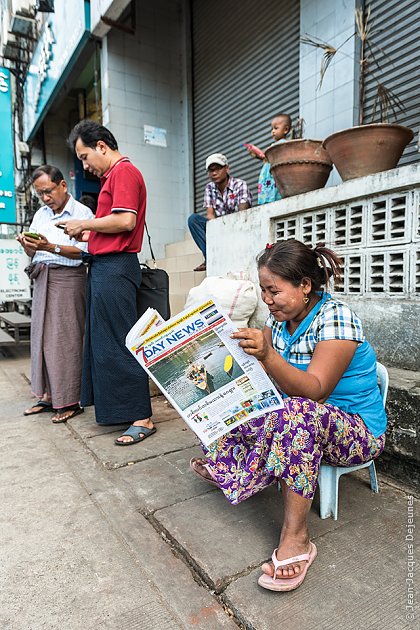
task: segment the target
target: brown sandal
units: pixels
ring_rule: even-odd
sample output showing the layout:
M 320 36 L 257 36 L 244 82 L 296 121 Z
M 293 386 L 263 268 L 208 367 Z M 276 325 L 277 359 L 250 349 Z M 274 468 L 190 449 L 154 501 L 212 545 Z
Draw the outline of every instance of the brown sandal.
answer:
M 209 465 L 203 460 L 199 458 L 191 458 L 190 463 L 190 467 L 196 475 L 200 477 L 200 478 L 208 483 L 220 488 L 219 484 L 217 482 L 214 478 L 214 474 L 211 469 Z M 207 477 L 200 472 L 200 468 L 204 468 L 207 472 L 211 478 Z
M 52 406 L 51 402 L 40 400 L 38 400 L 38 402 L 34 404 L 31 408 L 23 413 L 24 416 L 36 415 L 37 414 L 47 412 L 53 412 L 54 410 Z

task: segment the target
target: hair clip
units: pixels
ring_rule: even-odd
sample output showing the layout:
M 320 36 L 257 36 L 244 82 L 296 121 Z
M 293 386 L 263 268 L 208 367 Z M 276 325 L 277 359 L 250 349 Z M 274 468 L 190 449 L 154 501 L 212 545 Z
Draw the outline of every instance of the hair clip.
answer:
M 321 260 L 320 257 L 317 257 L 317 262 L 318 266 L 322 269 L 324 268 Z
M 266 249 L 271 249 L 273 246 L 273 244 L 267 243 L 266 245 Z

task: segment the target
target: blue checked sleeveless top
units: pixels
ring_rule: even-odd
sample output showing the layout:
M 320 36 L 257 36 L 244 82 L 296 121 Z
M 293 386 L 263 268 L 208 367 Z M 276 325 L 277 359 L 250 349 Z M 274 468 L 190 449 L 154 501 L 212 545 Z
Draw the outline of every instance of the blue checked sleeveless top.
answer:
M 371 346 L 364 336 L 361 322 L 357 315 L 345 304 L 338 300 L 332 298 L 330 294 L 324 292 L 319 301 L 291 336 L 286 327 L 286 322 L 277 322 L 271 314 L 265 324 L 271 329 L 273 347 L 289 363 L 299 369 L 306 371 L 312 358 L 317 342 L 336 339 L 357 341 L 358 345 L 352 361 L 326 402 L 338 407 L 347 413 L 358 414 L 376 438 L 385 432 L 387 419 L 376 377 L 376 356 Z

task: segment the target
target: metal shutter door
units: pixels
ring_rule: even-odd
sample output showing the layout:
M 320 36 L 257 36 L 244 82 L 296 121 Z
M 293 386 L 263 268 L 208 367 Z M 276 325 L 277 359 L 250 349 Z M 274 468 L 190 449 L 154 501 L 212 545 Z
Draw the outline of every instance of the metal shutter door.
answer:
M 371 6 L 371 18 L 373 34 L 371 40 L 375 45 L 373 52 L 380 66 L 380 70 L 375 69 L 375 65 L 372 61 L 373 71 L 377 79 L 396 94 L 405 106 L 405 111 L 397 111 L 397 121 L 391 114 L 388 122 L 396 122 L 411 128 L 415 134 L 414 139 L 405 150 L 400 165 L 419 161 L 420 157 L 417 150 L 418 132 L 420 124 L 420 39 L 418 34 L 420 15 L 420 5 L 418 0 L 400 0 L 394 3 L 387 0 L 372 0 L 366 4 Z M 376 92 L 376 80 L 371 76 L 366 76 L 366 91 L 364 111 L 364 123 L 372 122 L 372 109 Z
M 261 161 L 252 159 L 241 145 L 245 141 L 265 149 L 271 142 L 270 123 L 275 113 L 286 112 L 295 120 L 299 112 L 299 65 L 300 1 L 290 2 L 286 0 L 266 0 L 259 2 L 252 0 L 192 0 L 193 121 L 194 135 L 195 209 L 201 212 L 204 188 L 208 180 L 205 170 L 205 159 L 210 153 L 221 152 L 228 156 L 232 175 L 246 180 L 251 187 L 255 206 L 257 202 L 257 184 Z

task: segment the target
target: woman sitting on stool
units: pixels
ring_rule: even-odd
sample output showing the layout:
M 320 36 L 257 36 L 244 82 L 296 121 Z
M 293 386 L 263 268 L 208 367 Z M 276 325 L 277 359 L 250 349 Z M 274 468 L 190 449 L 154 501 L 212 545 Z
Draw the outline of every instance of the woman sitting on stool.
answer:
M 340 277 L 340 260 L 334 252 L 320 245 L 313 249 L 294 239 L 267 246 L 258 259 L 259 281 L 263 299 L 270 312 L 263 331 L 255 329 L 241 329 L 232 335 L 247 353 L 258 358 L 284 395 L 284 407 L 251 420 L 214 442 L 209 449 L 204 447 L 205 459 L 191 459 L 191 468 L 205 480 L 217 485 L 232 504 L 236 504 L 275 482 L 280 481 L 284 504 L 284 519 L 278 546 L 273 553 L 272 562 L 264 564 L 258 582 L 262 587 L 276 591 L 293 590 L 301 584 L 317 553 L 316 547 L 310 540 L 307 519 L 316 487 L 321 460 L 335 466 L 353 466 L 377 458 L 383 450 L 385 441 L 386 416 L 376 376 L 376 359 L 374 351 L 365 338 L 359 318 L 349 307 L 322 289 L 332 276 L 334 280 Z

